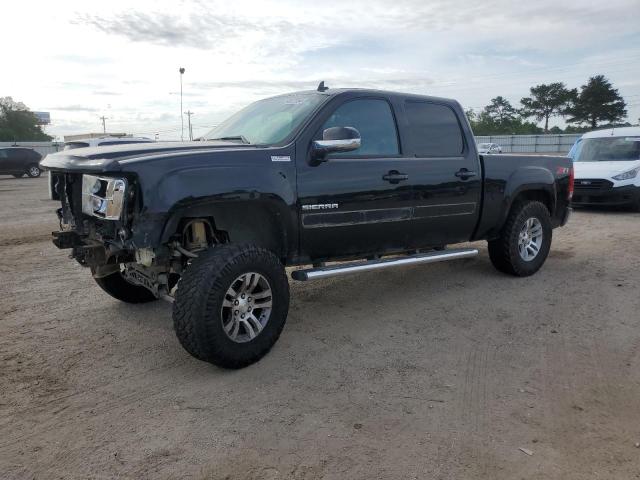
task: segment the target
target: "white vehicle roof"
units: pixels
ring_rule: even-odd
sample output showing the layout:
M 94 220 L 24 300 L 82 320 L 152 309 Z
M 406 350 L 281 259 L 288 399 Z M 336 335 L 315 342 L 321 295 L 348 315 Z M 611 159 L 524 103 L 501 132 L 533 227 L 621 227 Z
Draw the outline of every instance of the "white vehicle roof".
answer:
M 66 141 L 64 146 L 70 146 L 67 148 L 76 147 L 85 147 L 83 146 L 94 147 L 104 145 L 122 144 L 131 143 L 145 143 L 154 142 L 154 140 L 144 137 L 125 137 L 105 136 L 103 137 L 91 138 L 77 139 Z
M 590 138 L 618 137 L 635 136 L 640 136 L 640 127 L 618 127 L 616 128 L 611 128 L 589 132 L 584 134 L 581 138 L 583 139 Z

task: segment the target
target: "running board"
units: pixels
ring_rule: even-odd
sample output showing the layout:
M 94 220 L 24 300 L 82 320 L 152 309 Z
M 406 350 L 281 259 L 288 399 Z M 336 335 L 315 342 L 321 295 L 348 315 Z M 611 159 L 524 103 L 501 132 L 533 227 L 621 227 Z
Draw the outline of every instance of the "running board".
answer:
M 317 268 L 296 270 L 291 273 L 292 279 L 300 281 L 304 281 L 335 276 L 362 272 L 383 269 L 393 267 L 409 265 L 432 263 L 476 256 L 479 253 L 477 249 L 468 248 L 470 249 L 456 249 L 441 251 L 435 251 L 427 253 L 414 255 L 362 262 L 355 262 L 340 264 Z

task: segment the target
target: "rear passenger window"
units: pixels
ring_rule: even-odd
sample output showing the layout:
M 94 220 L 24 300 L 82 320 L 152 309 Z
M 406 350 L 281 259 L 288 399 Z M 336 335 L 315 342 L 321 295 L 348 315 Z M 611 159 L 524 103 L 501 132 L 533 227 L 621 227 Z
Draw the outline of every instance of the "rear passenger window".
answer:
M 375 156 L 398 155 L 399 151 L 396 126 L 390 106 L 386 101 L 377 99 L 360 99 L 348 102 L 338 107 L 325 123 L 321 130 L 333 127 L 352 127 L 357 129 L 361 136 L 361 147 L 352 152 L 331 155 L 331 157 Z
M 418 156 L 432 157 L 436 156 L 459 156 L 463 153 L 464 143 L 461 129 L 454 111 L 448 106 L 425 102 L 411 101 L 405 101 L 405 110 L 408 122 L 407 136 L 410 150 Z

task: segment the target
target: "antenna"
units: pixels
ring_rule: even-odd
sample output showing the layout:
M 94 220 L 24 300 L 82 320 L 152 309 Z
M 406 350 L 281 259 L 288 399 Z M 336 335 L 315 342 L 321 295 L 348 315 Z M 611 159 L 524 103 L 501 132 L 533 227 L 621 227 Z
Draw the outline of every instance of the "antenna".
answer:
M 318 86 L 317 89 L 318 92 L 323 92 L 329 89 L 329 87 L 326 87 L 324 81 L 321 81 Z

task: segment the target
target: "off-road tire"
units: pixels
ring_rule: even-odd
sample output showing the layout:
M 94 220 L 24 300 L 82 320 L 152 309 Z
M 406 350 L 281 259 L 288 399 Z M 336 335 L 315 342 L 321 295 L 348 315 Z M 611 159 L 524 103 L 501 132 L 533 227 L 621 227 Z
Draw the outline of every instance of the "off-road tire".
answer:
M 157 300 L 153 293 L 145 288 L 131 283 L 124 279 L 120 272 L 117 272 L 104 277 L 94 279 L 98 285 L 107 293 L 115 299 L 128 303 L 145 303 Z
M 525 201 L 513 206 L 498 238 L 488 242 L 488 249 L 490 258 L 495 268 L 502 272 L 516 276 L 523 277 L 529 276 L 537 272 L 543 265 L 548 255 L 552 240 L 552 229 L 549 211 L 543 203 L 536 201 Z M 538 219 L 542 225 L 543 235 L 541 247 L 536 257 L 529 261 L 525 261 L 520 255 L 518 249 L 518 243 L 519 235 L 526 221 L 532 217 Z
M 251 245 L 223 244 L 198 254 L 198 258 L 194 259 L 180 279 L 173 308 L 173 317 L 175 332 L 183 348 L 193 356 L 199 359 L 224 368 L 239 369 L 256 362 L 268 353 L 279 337 L 285 324 L 289 306 L 289 286 L 284 267 L 277 257 L 271 251 Z M 268 322 L 256 337 L 244 343 L 236 343 L 225 333 L 221 316 L 222 304 L 228 289 L 239 276 L 249 272 L 257 272 L 268 281 L 272 291 L 272 307 Z
M 32 164 L 27 167 L 26 174 L 31 178 L 36 178 L 40 177 L 42 172 L 41 168 L 37 165 L 36 164 Z

